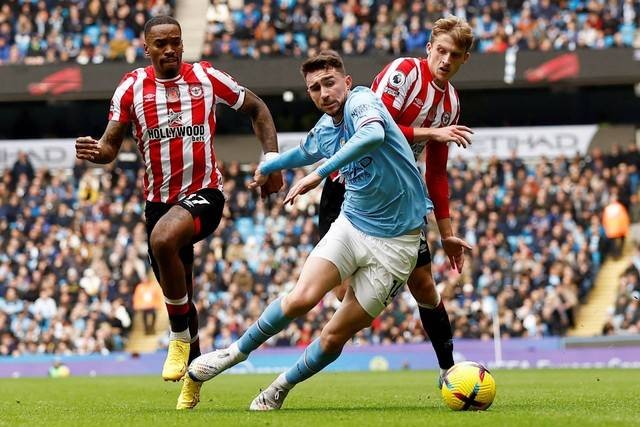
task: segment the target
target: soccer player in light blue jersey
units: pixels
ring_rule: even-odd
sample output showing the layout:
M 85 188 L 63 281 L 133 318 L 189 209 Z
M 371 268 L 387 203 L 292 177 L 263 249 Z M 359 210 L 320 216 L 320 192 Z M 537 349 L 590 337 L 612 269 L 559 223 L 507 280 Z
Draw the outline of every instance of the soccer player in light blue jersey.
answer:
M 188 373 L 194 381 L 206 381 L 247 358 L 249 354 L 272 336 L 284 329 L 293 319 L 305 314 L 320 302 L 324 295 L 350 277 L 350 285 L 340 307 L 323 329 L 320 337 L 309 345 L 294 366 L 282 374 L 252 401 L 250 410 L 270 410 L 279 409 L 289 391 L 297 384 L 318 372 L 338 358 L 346 342 L 378 316 L 401 289 L 416 264 L 420 231 L 427 208 L 426 190 L 407 141 L 383 104 L 368 87 L 351 88 L 352 78 L 346 74 L 341 57 L 333 51 L 325 51 L 304 62 L 301 68 L 309 94 L 314 103 L 324 114 L 300 146 L 263 163 L 258 167 L 251 186 L 255 188 L 262 184 L 270 173 L 283 169 L 305 166 L 326 158 L 322 165 L 292 186 L 285 199 L 285 204 L 314 188 L 330 173 L 339 170 L 346 182 L 346 194 L 341 214 L 306 260 L 297 283 L 291 293 L 272 302 L 256 322 L 229 348 L 206 354 L 192 361 Z

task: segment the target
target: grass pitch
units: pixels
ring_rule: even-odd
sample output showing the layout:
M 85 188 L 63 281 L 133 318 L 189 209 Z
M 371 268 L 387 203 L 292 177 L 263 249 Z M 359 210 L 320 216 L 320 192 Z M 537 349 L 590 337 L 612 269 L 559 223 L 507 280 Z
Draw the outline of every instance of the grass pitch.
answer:
M 159 377 L 74 377 L 62 379 L 0 379 L 0 426 L 32 425 L 37 426 L 157 426 L 172 425 L 190 427 L 197 425 L 216 426 L 332 426 L 472 426 L 571 426 L 640 425 L 640 370 L 559 370 L 493 371 L 497 384 L 497 395 L 492 407 L 487 412 L 454 412 L 446 408 L 436 387 L 436 371 L 413 371 L 374 373 L 329 373 L 321 374 L 298 386 L 290 393 L 281 412 L 251 413 L 246 409 L 261 387 L 266 387 L 276 375 L 223 375 L 204 385 L 201 402 L 194 411 L 174 411 L 180 384 L 164 383 Z

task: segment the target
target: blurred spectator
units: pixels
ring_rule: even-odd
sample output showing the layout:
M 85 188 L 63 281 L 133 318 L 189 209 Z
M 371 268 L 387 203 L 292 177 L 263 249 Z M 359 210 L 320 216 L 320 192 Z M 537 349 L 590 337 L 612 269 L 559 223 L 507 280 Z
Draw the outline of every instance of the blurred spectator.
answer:
M 636 246 L 631 264 L 627 269 L 620 277 L 617 298 L 614 306 L 603 328 L 602 335 L 615 335 L 619 334 L 623 335 L 640 334 L 640 246 Z
M 134 311 L 141 314 L 146 335 L 150 335 L 155 334 L 155 325 L 157 314 L 157 310 L 163 308 L 164 298 L 160 286 L 155 282 L 149 278 L 145 278 L 141 283 L 136 286 L 133 296 L 133 307 Z
M 23 174 L 30 181 L 34 178 L 34 170 L 33 166 L 26 153 L 22 151 L 18 151 L 17 158 L 11 170 L 12 182 L 17 182 Z
M 611 255 L 618 259 L 621 256 L 625 239 L 629 231 L 630 221 L 626 208 L 618 200 L 617 195 L 612 194 L 608 205 L 604 208 L 603 215 L 603 224 L 606 236 L 610 240 L 611 246 L 610 251 Z

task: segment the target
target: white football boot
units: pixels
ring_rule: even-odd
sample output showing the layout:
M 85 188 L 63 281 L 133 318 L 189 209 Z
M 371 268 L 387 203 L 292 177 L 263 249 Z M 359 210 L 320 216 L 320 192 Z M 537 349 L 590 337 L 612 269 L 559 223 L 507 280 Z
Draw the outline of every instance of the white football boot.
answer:
M 249 410 L 254 411 L 266 411 L 277 410 L 281 408 L 286 397 L 289 391 L 288 389 L 278 387 L 272 384 L 264 390 L 260 392 L 258 396 L 251 402 Z
M 201 355 L 192 361 L 188 369 L 188 375 L 195 381 L 203 382 L 211 379 L 237 364 L 246 360 L 248 356 L 240 352 L 236 342 L 227 348 L 218 350 Z

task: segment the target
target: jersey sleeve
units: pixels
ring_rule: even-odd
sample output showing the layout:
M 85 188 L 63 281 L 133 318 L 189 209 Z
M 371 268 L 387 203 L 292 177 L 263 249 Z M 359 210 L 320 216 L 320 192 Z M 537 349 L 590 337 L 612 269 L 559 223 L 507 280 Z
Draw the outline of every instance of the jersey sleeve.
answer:
M 130 123 L 131 121 L 133 109 L 133 85 L 136 79 L 137 75 L 135 72 L 131 72 L 124 75 L 117 87 L 111 100 L 108 118 L 109 121 L 117 121 L 121 123 Z
M 418 77 L 418 67 L 419 63 L 413 58 L 400 58 L 395 60 L 385 67 L 375 78 L 371 88 L 382 101 L 389 111 L 394 120 L 397 120 L 406 107 L 408 95 L 415 84 Z
M 461 106 L 459 96 L 457 90 L 454 89 L 454 93 L 456 102 L 457 110 L 454 118 L 452 122 L 451 121 L 451 125 L 458 125 L 461 114 Z
M 321 133 L 319 128 L 313 128 L 307 135 L 305 139 L 300 142 L 300 148 L 305 154 L 309 158 L 314 159 L 314 161 L 318 161 L 325 157 L 320 151 L 318 141 Z
M 384 119 L 381 113 L 375 106 L 376 100 L 372 92 L 368 90 L 362 91 L 354 92 L 346 102 L 344 114 L 345 120 L 350 120 L 353 126 L 354 133 L 363 126 L 369 123 L 375 122 L 379 122 L 384 125 Z
M 204 61 L 201 63 L 213 85 L 214 99 L 215 104 L 221 103 L 229 106 L 235 110 L 237 110 L 243 105 L 245 97 L 245 88 L 238 83 L 235 79 L 228 74 L 211 66 L 208 62 Z
M 444 143 L 432 142 L 426 145 L 426 166 L 425 180 L 429 195 L 434 205 L 434 214 L 437 220 L 450 217 L 449 206 L 449 189 L 447 169 L 448 153 L 448 145 Z

